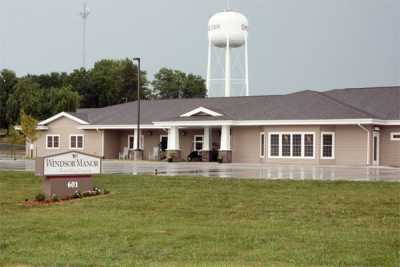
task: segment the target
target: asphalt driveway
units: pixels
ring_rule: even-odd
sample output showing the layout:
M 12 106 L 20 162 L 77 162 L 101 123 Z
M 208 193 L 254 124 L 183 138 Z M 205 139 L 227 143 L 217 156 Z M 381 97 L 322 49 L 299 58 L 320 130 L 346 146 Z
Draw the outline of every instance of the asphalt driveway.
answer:
M 227 178 L 269 179 L 313 180 L 338 180 L 361 181 L 395 181 L 400 182 L 400 168 L 384 167 L 337 166 L 311 166 L 272 164 L 229 164 L 207 163 L 178 163 L 156 162 L 112 161 L 106 160 L 103 163 L 103 173 L 157 174 L 158 175 L 168 175 L 172 176 L 179 175 L 202 176 L 210 177 Z M 0 160 L 0 170 L 10 170 L 33 171 L 34 167 L 34 162 L 29 160 Z

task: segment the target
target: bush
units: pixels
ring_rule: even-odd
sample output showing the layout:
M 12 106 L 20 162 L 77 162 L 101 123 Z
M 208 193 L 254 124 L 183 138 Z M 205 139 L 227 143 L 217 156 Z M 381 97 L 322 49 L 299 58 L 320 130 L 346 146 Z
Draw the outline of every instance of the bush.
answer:
M 60 198 L 55 194 L 54 193 L 51 197 L 51 201 L 56 202 L 60 201 Z
M 80 198 L 82 198 L 83 197 L 80 191 L 79 190 L 75 192 L 72 197 L 75 199 Z
M 41 202 L 46 200 L 46 196 L 42 193 L 40 193 L 35 196 L 35 200 Z

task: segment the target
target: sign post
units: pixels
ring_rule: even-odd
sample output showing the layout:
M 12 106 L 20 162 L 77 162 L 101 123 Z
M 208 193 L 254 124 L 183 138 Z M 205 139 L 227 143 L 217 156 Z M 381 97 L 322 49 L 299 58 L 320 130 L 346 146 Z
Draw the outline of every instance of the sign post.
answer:
M 92 175 L 99 174 L 101 173 L 101 158 L 99 157 L 80 152 L 72 151 L 48 156 L 36 159 L 36 175 L 44 177 L 43 180 L 43 192 L 48 199 L 54 195 L 56 195 L 61 198 L 72 197 L 77 191 L 81 192 L 90 191 L 93 189 L 92 179 Z

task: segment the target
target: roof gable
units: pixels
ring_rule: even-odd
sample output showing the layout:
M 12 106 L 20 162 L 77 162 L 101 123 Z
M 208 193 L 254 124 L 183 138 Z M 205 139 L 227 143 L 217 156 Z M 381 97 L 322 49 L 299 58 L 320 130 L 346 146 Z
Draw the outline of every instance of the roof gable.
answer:
M 46 125 L 54 121 L 59 119 L 60 118 L 64 117 L 74 121 L 80 124 L 86 125 L 89 124 L 88 122 L 81 119 L 66 112 L 61 112 L 49 118 L 38 123 L 39 127 L 40 126 Z
M 182 117 L 186 117 L 199 116 L 199 115 L 203 116 L 207 116 L 218 117 L 223 116 L 223 115 L 219 113 L 212 110 L 208 109 L 204 107 L 199 107 L 195 109 L 181 115 L 179 116 Z

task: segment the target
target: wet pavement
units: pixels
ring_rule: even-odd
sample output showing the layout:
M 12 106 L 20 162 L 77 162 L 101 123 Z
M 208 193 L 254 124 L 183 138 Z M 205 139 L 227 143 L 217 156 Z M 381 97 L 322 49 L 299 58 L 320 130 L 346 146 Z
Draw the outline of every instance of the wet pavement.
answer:
M 278 179 L 303 180 L 340 180 L 363 181 L 395 181 L 400 182 L 400 168 L 380 167 L 341 166 L 305 166 L 293 165 L 251 164 L 229 164 L 207 163 L 177 163 L 155 162 L 142 162 L 116 161 L 103 161 L 103 173 L 121 173 L 144 174 L 153 174 L 174 176 L 178 175 L 185 176 L 199 176 L 225 178 L 265 179 L 273 180 Z
M 241 164 L 195 163 L 178 163 L 156 162 L 112 161 L 105 160 L 103 163 L 103 173 L 148 174 L 152 174 L 175 176 L 199 176 L 225 178 L 262 179 L 275 180 L 279 179 L 302 180 L 328 180 L 333 181 L 337 180 L 360 181 L 391 181 L 400 182 L 400 168 L 382 167 L 338 166 L 316 166 L 300 165 L 266 164 Z M 33 171 L 34 165 L 33 161 L 25 160 L 0 160 L 0 170 L 20 170 Z

